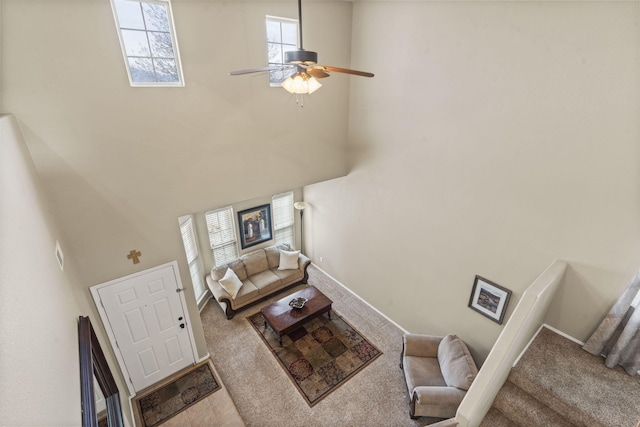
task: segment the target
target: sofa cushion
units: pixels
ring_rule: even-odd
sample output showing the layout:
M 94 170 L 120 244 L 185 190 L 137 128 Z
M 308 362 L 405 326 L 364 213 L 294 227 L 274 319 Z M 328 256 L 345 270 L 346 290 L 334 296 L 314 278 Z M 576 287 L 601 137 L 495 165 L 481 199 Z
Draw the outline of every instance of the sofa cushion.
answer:
M 243 283 L 231 268 L 228 268 L 224 276 L 218 281 L 219 283 L 231 297 L 234 300 L 242 287 Z
M 298 260 L 300 251 L 288 251 L 280 250 L 280 258 L 279 263 L 278 270 L 291 270 L 299 268 L 298 264 Z
M 447 385 L 442 375 L 439 363 L 437 358 L 428 358 L 416 356 L 405 356 L 403 359 L 402 364 L 409 391 L 412 395 L 414 387 L 423 386 L 427 386 L 442 387 Z
M 240 260 L 236 260 L 229 263 L 225 264 L 221 266 L 215 267 L 211 270 L 211 276 L 213 280 L 219 281 L 226 273 L 228 268 L 231 268 L 241 281 L 243 281 L 247 278 L 247 274 L 243 262 Z
M 280 257 L 280 250 L 290 250 L 289 244 L 279 244 L 277 245 L 264 248 L 267 258 L 269 266 L 269 269 L 273 269 L 279 267 Z
M 265 253 L 266 254 L 269 267 L 269 269 L 277 268 L 279 264 L 280 256 L 279 250 L 277 246 L 271 246 L 264 249 Z
M 294 282 L 299 280 L 303 278 L 303 274 L 300 269 L 292 270 L 279 270 L 276 268 L 270 270 L 281 279 L 282 285 L 286 285 Z
M 267 270 L 256 274 L 250 277 L 251 282 L 258 288 L 260 294 L 264 295 L 279 287 L 281 283 L 281 279 L 270 270 Z
M 241 281 L 242 281 L 246 280 L 248 276 L 243 262 L 239 259 L 228 263 L 229 268 L 231 268 Z
M 219 281 L 225 274 L 228 268 L 225 264 L 224 266 L 219 266 L 212 269 L 210 274 L 212 279 L 216 281 Z
M 241 259 L 244 264 L 245 269 L 246 273 L 249 277 L 269 269 L 266 255 L 264 250 L 260 249 L 246 254 L 241 257 Z
M 252 283 L 250 279 L 243 280 L 243 285 L 233 302 L 233 307 L 240 307 L 247 303 L 255 300 L 258 294 L 258 290 L 254 284 Z
M 442 373 L 442 375 L 448 386 L 455 387 L 464 390 L 468 390 L 476 376 L 478 371 L 474 361 L 465 343 L 455 335 L 448 335 L 443 338 L 438 348 L 438 359 Z

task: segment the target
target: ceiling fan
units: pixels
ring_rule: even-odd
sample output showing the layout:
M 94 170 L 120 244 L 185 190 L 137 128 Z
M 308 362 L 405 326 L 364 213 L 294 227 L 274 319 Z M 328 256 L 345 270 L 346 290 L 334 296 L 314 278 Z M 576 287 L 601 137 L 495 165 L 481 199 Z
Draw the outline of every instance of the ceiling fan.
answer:
M 263 73 L 273 71 L 297 71 L 282 83 L 282 87 L 292 94 L 300 95 L 313 93 L 322 86 L 317 79 L 329 77 L 333 72 L 338 73 L 342 73 L 365 77 L 374 77 L 373 73 L 325 65 L 317 64 L 318 52 L 304 50 L 303 45 L 302 17 L 301 6 L 301 0 L 298 0 L 299 40 L 299 46 L 296 50 L 284 52 L 284 63 L 280 66 L 273 66 L 251 69 L 231 71 L 229 75 L 241 75 L 259 73 Z M 302 100 L 297 98 L 297 103 Z

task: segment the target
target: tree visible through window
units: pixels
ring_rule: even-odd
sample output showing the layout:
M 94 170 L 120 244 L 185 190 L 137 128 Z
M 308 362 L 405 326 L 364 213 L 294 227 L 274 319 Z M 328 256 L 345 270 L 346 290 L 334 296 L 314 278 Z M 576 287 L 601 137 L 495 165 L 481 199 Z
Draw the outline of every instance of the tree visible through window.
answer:
M 174 31 L 170 2 L 162 0 L 112 0 L 113 9 L 130 80 L 132 86 L 183 86 L 182 74 Z
M 297 49 L 298 35 L 298 20 L 267 16 L 266 19 L 267 39 L 268 55 L 268 62 L 270 66 L 276 66 L 284 64 L 284 54 L 288 51 L 293 51 Z M 270 81 L 271 86 L 279 86 L 282 82 L 296 71 L 295 68 L 291 70 L 281 71 L 270 71 Z

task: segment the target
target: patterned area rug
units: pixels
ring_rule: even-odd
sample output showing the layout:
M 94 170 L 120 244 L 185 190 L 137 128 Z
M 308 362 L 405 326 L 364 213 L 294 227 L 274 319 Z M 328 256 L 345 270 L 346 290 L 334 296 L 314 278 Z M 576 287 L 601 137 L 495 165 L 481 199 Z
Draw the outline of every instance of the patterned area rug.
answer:
M 211 394 L 220 388 L 219 384 L 216 380 L 212 371 L 210 364 L 207 362 L 159 389 L 138 399 L 137 406 L 145 427 L 153 427 L 165 421 Z
M 373 345 L 356 330 L 333 311 L 330 319 L 325 314 L 310 321 L 283 338 L 281 347 L 277 336 L 269 327 L 265 328 L 263 315 L 259 312 L 247 319 L 269 347 L 309 405 L 313 406 L 382 354 L 380 350 Z

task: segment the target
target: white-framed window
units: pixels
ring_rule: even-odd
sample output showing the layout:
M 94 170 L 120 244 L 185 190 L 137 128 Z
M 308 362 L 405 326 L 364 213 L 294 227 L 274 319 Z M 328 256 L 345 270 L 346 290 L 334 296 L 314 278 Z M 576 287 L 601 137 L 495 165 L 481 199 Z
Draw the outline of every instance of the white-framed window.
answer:
M 194 290 L 194 293 L 199 306 L 203 301 L 207 290 L 204 279 L 203 269 L 199 253 L 197 238 L 195 231 L 193 217 L 192 215 L 185 215 L 178 218 L 182 238 Z
M 268 60 L 269 66 L 276 66 L 284 64 L 284 56 L 286 51 L 293 51 L 297 49 L 298 39 L 298 21 L 293 19 L 284 18 L 266 15 L 267 44 Z M 283 81 L 297 71 L 295 69 L 283 71 L 279 70 L 270 72 L 269 79 L 270 85 L 279 87 Z
M 291 248 L 295 247 L 295 241 L 294 226 L 295 222 L 294 217 L 294 198 L 293 191 L 272 196 L 273 215 L 275 240 L 276 244 L 287 243 Z
M 183 75 L 180 62 L 170 0 L 111 0 L 115 20 L 127 70 L 131 86 L 184 86 Z
M 223 265 L 238 258 L 237 239 L 235 229 L 234 216 L 232 207 L 225 207 L 218 209 L 205 212 L 205 216 L 213 259 L 215 266 Z

